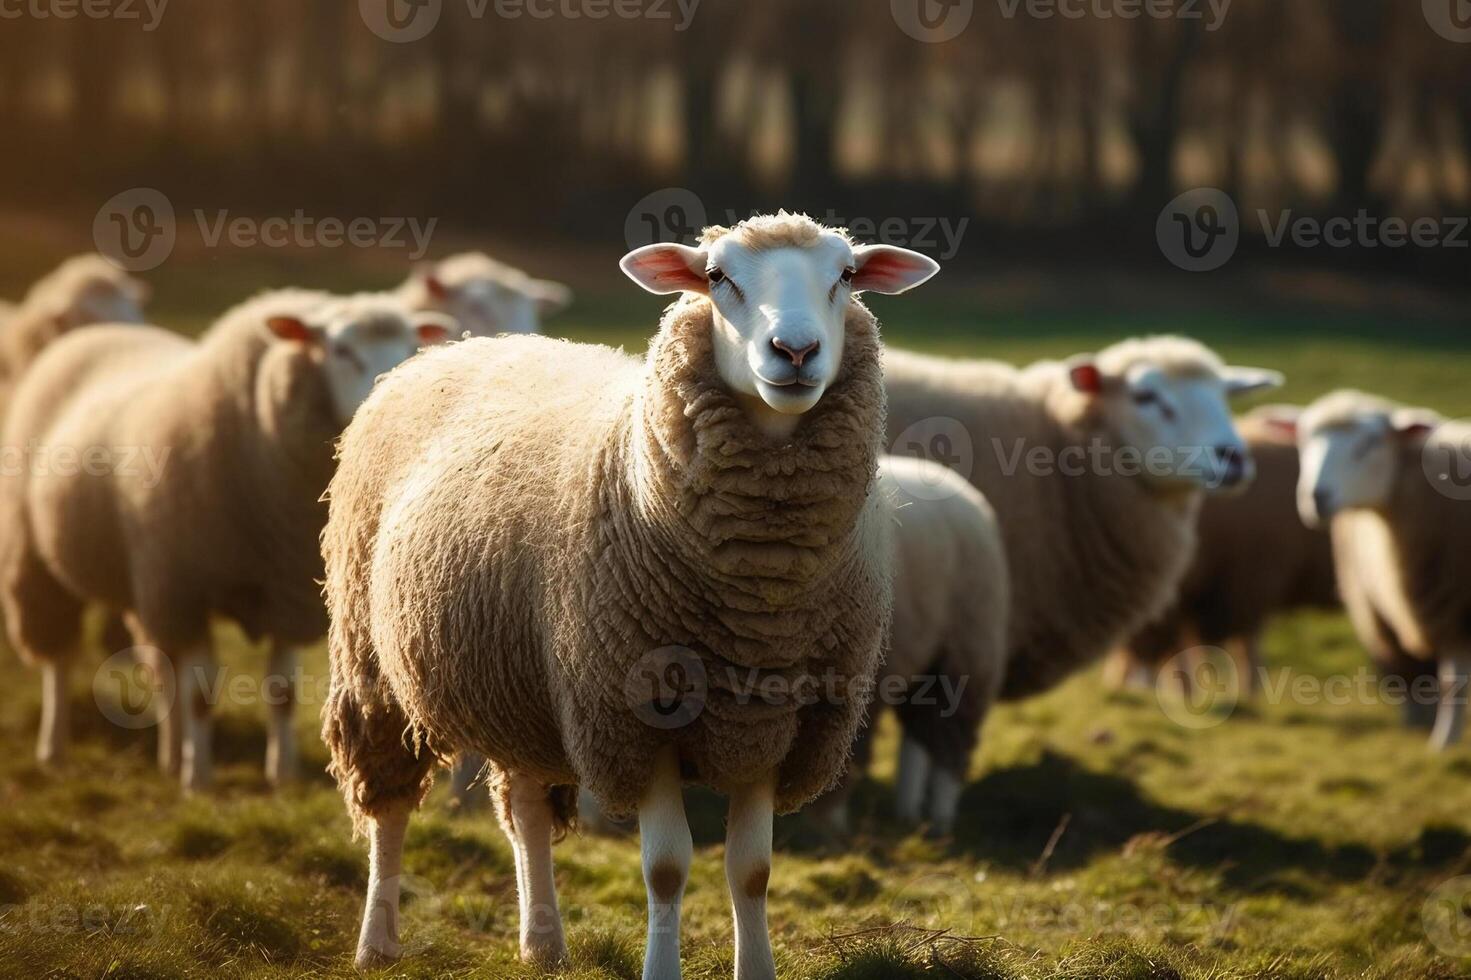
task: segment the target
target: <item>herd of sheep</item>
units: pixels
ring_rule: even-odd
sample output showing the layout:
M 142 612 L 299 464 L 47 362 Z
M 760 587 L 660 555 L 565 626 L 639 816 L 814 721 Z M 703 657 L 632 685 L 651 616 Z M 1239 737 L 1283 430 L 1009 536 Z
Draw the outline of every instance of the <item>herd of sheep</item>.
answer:
M 1147 675 L 1193 644 L 1230 646 L 1249 685 L 1265 619 L 1290 605 L 1344 603 L 1361 640 L 1385 671 L 1426 677 L 1435 687 L 1432 744 L 1443 748 L 1458 738 L 1471 652 L 1470 522 L 1453 470 L 1468 435 L 1455 424 L 1354 391 L 1233 417 L 1231 399 L 1281 384 L 1277 372 L 1229 366 L 1206 347 L 1178 336 L 1128 340 L 1093 354 L 1023 367 L 886 350 L 860 293 L 903 293 L 935 275 L 937 263 L 905 248 L 855 244 L 846 233 L 785 212 L 706 231 L 700 245 L 654 244 L 625 255 L 622 270 L 647 291 L 680 296 L 665 312 L 644 356 L 536 336 L 541 317 L 568 304 L 569 291 L 473 253 L 429 264 L 394 291 L 346 296 L 303 290 L 264 292 L 227 312 L 197 340 L 143 324 L 147 287 L 94 255 L 70 260 L 0 315 L 0 392 L 6 465 L 0 476 L 0 604 L 13 648 L 43 676 L 38 759 L 59 766 L 67 749 L 67 691 L 88 605 L 108 609 L 106 642 L 143 658 L 159 681 L 158 764 L 195 792 L 210 786 L 211 618 L 226 617 L 269 645 L 268 778 L 289 781 L 298 768 L 291 724 L 297 650 L 326 636 L 332 673 L 322 732 L 354 826 L 369 840 L 371 876 L 356 959 L 363 965 L 396 959 L 404 836 L 439 763 L 483 775 L 515 855 L 524 960 L 551 965 L 565 958 L 551 847 L 582 811 L 637 819 L 649 905 L 645 979 L 679 977 L 679 913 L 693 855 L 681 787 L 700 783 L 729 797 L 726 854 L 740 980 L 775 977 L 765 912 L 774 814 L 803 808 L 841 834 L 852 782 L 868 758 L 872 716 L 892 706 L 902 733 L 895 806 L 901 819 L 949 834 L 989 707 L 1042 692 L 1109 653 L 1115 680 Z

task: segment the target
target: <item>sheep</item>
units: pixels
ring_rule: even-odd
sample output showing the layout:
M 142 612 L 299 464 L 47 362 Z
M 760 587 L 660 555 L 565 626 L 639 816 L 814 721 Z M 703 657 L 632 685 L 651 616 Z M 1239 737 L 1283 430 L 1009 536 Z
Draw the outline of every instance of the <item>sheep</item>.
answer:
M 292 778 L 297 763 L 290 725 L 295 645 L 316 641 L 326 630 L 317 539 L 326 515 L 321 497 L 333 467 L 332 443 L 377 376 L 413 354 L 422 342 L 446 338 L 453 324 L 438 314 L 412 314 L 393 296 L 334 297 L 304 291 L 266 293 L 233 309 L 197 341 L 157 327 L 105 325 L 79 329 L 49 345 L 21 379 L 4 426 L 3 447 L 23 459 L 0 478 L 0 602 L 13 646 L 43 673 L 43 711 L 36 756 L 45 765 L 61 763 L 66 743 L 66 676 L 78 643 L 82 604 L 93 601 L 123 614 L 134 643 L 149 659 L 165 686 L 159 707 L 159 762 L 192 792 L 210 784 L 209 696 L 214 674 L 207 627 L 211 613 L 234 617 L 251 637 L 269 636 L 273 643 L 265 691 L 273 704 L 266 771 L 274 783 Z
M 1263 406 L 1238 419 L 1237 425 L 1256 464 L 1256 478 L 1243 493 L 1208 497 L 1201 510 L 1196 555 L 1169 610 L 1113 653 L 1107 674 L 1115 687 L 1134 675 L 1154 676 L 1172 656 L 1200 643 L 1227 649 L 1235 663 L 1239 692 L 1250 694 L 1260 665 L 1259 636 L 1272 613 L 1300 607 L 1332 608 L 1338 604 L 1331 545 L 1327 533 L 1304 526 L 1295 507 L 1299 468 L 1297 444 L 1290 431 L 1301 409 L 1294 406 Z M 1270 553 L 1264 555 L 1261 543 L 1270 542 Z
M 147 284 L 124 273 L 99 254 L 84 254 L 70 258 L 32 285 L 20 304 L 0 310 L 0 381 L 11 386 L 45 346 L 63 334 L 80 326 L 95 323 L 140 323 L 143 319 L 142 307 L 150 296 Z
M 945 454 L 983 494 L 996 512 L 1003 533 L 1011 590 L 1007 661 L 999 697 L 1012 701 L 1047 690 L 1165 611 L 1194 549 L 1195 521 L 1203 494 L 1249 483 L 1252 463 L 1227 409 L 1228 397 L 1277 385 L 1283 380 L 1277 372 L 1225 366 L 1215 354 L 1196 342 L 1175 336 L 1127 340 L 1093 355 L 1080 355 L 1066 363 L 1042 362 L 1022 370 L 998 362 L 945 360 L 888 348 L 884 366 L 889 402 L 888 432 L 893 451 Z M 973 440 L 974 452 L 960 452 L 964 440 Z
M 900 755 L 897 813 L 904 822 L 916 824 L 925 818 L 935 834 L 949 834 L 982 723 L 1002 684 L 1007 653 L 1007 618 L 1011 600 L 1004 545 L 996 515 L 984 497 L 960 475 L 935 462 L 906 456 L 883 456 L 878 484 L 896 510 L 893 540 L 893 618 L 887 656 L 878 683 L 882 704 L 894 704 L 904 734 Z M 847 832 L 847 803 L 854 780 L 865 769 L 871 745 L 872 718 L 855 743 L 854 763 L 840 788 L 817 802 L 809 812 L 837 835 Z M 876 702 L 873 717 L 883 706 Z
M 518 269 L 497 261 L 481 252 L 460 253 L 417 268 L 399 288 L 399 295 L 414 310 L 443 312 L 455 318 L 466 336 L 489 337 L 502 333 L 533 334 L 539 333 L 541 318 L 561 311 L 571 303 L 572 295 L 568 287 L 554 281 L 535 279 Z
M 1302 413 L 1297 434 L 1302 463 L 1296 502 L 1304 524 L 1329 527 L 1341 596 L 1356 634 L 1374 658 L 1394 671 L 1406 660 L 1438 665 L 1439 699 L 1429 745 L 1439 752 L 1458 742 L 1463 728 L 1467 680 L 1471 673 L 1471 519 L 1465 486 L 1464 458 L 1471 449 L 1471 425 L 1448 421 L 1429 410 L 1405 407 L 1363 392 L 1342 389 L 1318 399 Z
M 616 350 L 534 337 L 474 338 L 419 359 L 385 380 L 344 433 L 324 536 L 331 678 L 322 731 L 354 825 L 369 839 L 371 874 L 356 960 L 363 965 L 398 957 L 397 908 L 404 828 L 427 789 L 432 765 L 470 749 L 488 758 L 493 799 L 516 856 L 523 960 L 550 965 L 566 956 L 551 869 L 551 842 L 573 818 L 576 785 L 588 788 L 609 816 L 638 815 L 649 909 L 645 978 L 679 977 L 679 910 L 692 856 L 680 784 L 698 782 L 730 795 L 726 861 L 736 924 L 736 975 L 743 980 L 775 976 L 764 915 L 773 812 L 791 811 L 828 788 L 842 772 L 881 651 L 890 603 L 887 508 L 873 487 L 885 411 L 876 323 L 855 294 L 904 291 L 932 276 L 937 264 L 902 248 L 852 245 L 846 234 L 786 212 L 705 231 L 701 246 L 651 245 L 624 256 L 623 271 L 651 293 L 686 295 L 667 309 L 643 362 Z

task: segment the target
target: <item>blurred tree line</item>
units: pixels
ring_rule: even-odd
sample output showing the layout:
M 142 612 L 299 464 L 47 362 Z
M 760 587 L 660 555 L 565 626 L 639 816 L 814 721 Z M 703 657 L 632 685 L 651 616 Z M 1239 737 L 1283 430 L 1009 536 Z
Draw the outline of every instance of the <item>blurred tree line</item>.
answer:
M 142 0 L 131 0 L 141 19 L 35 16 L 64 0 L 16 0 L 23 16 L 0 19 L 0 123 L 7 135 L 0 194 L 21 205 L 106 197 L 132 185 L 157 186 L 187 206 L 343 213 L 436 214 L 469 227 L 493 225 L 561 233 L 621 225 L 630 204 L 655 188 L 678 185 L 695 190 L 713 213 L 779 203 L 852 215 L 971 215 L 982 226 L 1014 230 L 1019 241 L 1154 221 L 1162 206 L 1184 187 L 1225 188 L 1241 205 L 1313 213 L 1464 214 L 1471 196 L 1471 44 L 1453 43 L 1432 30 L 1418 0 L 1235 0 L 1217 25 L 1205 0 L 1176 0 L 1201 18 L 1032 17 L 1023 3 L 976 0 L 970 25 L 954 40 L 925 44 L 901 30 L 886 0 L 702 0 L 686 26 L 675 0 L 637 0 L 642 18 L 586 16 L 599 0 L 544 0 L 553 17 L 501 16 L 496 1 L 443 0 L 438 25 L 419 41 L 392 44 L 371 32 L 355 0 L 172 0 L 153 31 Z

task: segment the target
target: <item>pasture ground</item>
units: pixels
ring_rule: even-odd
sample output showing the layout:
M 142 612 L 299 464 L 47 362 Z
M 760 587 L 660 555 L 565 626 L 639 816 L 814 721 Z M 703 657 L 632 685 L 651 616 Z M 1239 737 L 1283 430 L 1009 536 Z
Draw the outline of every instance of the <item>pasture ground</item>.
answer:
M 938 843 L 897 831 L 886 810 L 895 734 L 885 722 L 874 778 L 859 797 L 859 835 L 844 845 L 825 840 L 798 818 L 782 819 L 769 909 L 781 976 L 806 980 L 934 978 L 1405 978 L 1471 976 L 1471 930 L 1465 925 L 1471 868 L 1471 743 L 1434 757 L 1380 699 L 1313 691 L 1328 678 L 1360 678 L 1366 662 L 1342 616 L 1302 613 L 1278 622 L 1267 641 L 1268 694 L 1220 715 L 1166 713 L 1152 692 L 1103 693 L 1096 669 L 1042 698 L 997 710 L 988 723 L 955 839 Z M 152 731 L 109 724 L 97 710 L 125 693 L 92 680 L 102 652 L 89 653 L 74 681 L 74 761 L 64 776 L 40 771 L 32 761 L 39 683 L 6 651 L 0 661 L 0 879 L 0 975 L 22 977 L 349 976 L 367 863 L 323 768 L 317 718 L 326 679 L 323 652 L 309 655 L 299 723 L 309 779 L 280 797 L 269 794 L 261 776 L 265 710 L 250 685 L 265 659 L 228 626 L 218 632 L 226 676 L 244 691 L 219 709 L 217 791 L 188 800 L 152 769 Z M 1349 383 L 1458 414 L 1471 414 L 1466 315 L 1413 292 L 1359 296 L 1350 281 L 1161 286 L 1139 303 L 1140 285 L 1080 279 L 1097 304 L 1057 298 L 1065 284 L 996 275 L 875 304 L 897 343 L 1021 360 L 1072 353 L 1129 333 L 1180 330 L 1214 343 L 1232 359 L 1286 370 L 1292 401 Z M 454 813 L 441 785 L 411 827 L 405 963 L 384 975 L 530 977 L 515 959 L 515 892 L 510 852 L 488 812 Z M 639 976 L 644 899 L 636 841 L 581 836 L 557 846 L 558 883 L 578 980 Z M 258 286 L 308 280 L 314 260 L 181 256 L 157 272 L 156 321 L 190 330 Z M 722 872 L 720 801 L 692 792 L 689 808 L 698 848 L 684 916 L 687 978 L 731 976 L 730 919 Z M 555 333 L 640 347 L 660 304 L 589 273 L 577 308 L 550 325 Z M 324 285 L 368 287 L 390 281 L 380 268 L 335 267 Z M 28 252 L 0 282 L 7 296 L 49 261 Z

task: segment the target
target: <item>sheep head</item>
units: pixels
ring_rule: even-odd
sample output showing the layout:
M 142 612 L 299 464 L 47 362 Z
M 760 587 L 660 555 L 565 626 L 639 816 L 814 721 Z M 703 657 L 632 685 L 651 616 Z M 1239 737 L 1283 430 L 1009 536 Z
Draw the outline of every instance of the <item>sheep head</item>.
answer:
M 938 271 L 938 263 L 916 252 L 887 245 L 855 246 L 844 231 L 825 228 L 805 216 L 781 214 L 750 219 L 732 228 L 709 228 L 700 247 L 656 243 L 630 252 L 620 263 L 625 274 L 656 295 L 690 291 L 708 297 L 711 307 L 715 366 L 724 384 L 739 398 L 757 426 L 776 438 L 791 434 L 803 414 L 814 407 L 839 374 L 844 350 L 846 314 L 854 297 L 864 291 L 899 294 L 926 281 Z
M 1102 434 L 1115 449 L 1128 449 L 1140 477 L 1164 492 L 1203 489 L 1211 493 L 1244 489 L 1254 476 L 1254 466 L 1245 441 L 1235 427 L 1229 401 L 1236 396 L 1279 386 L 1284 379 L 1275 371 L 1224 365 L 1210 350 L 1193 341 L 1174 336 L 1123 341 L 1095 355 L 1082 355 L 1067 363 L 1067 376 L 1072 397 L 1082 400 L 1077 413 Z
M 1417 451 L 1441 419 L 1424 410 L 1402 408 L 1375 396 L 1344 390 L 1323 397 L 1304 411 L 1296 426 L 1301 462 L 1298 490 L 1298 511 L 1306 526 L 1318 527 L 1341 510 L 1358 508 L 1375 509 L 1388 504 L 1407 447 Z
M 572 300 L 571 290 L 560 283 L 533 278 L 523 272 L 476 252 L 462 254 L 419 266 L 401 289 L 401 294 L 414 310 L 440 312 L 454 317 L 463 332 L 471 336 L 493 336 L 504 333 L 535 334 L 540 332 L 542 318 L 563 310 Z
M 423 346 L 442 342 L 457 333 L 458 326 L 451 317 L 435 312 L 413 312 L 391 295 L 368 295 L 329 300 L 308 313 L 299 312 L 283 313 L 267 318 L 266 326 L 279 341 L 298 345 L 324 378 L 338 422 L 344 427 L 371 392 L 378 378 L 409 358 Z

